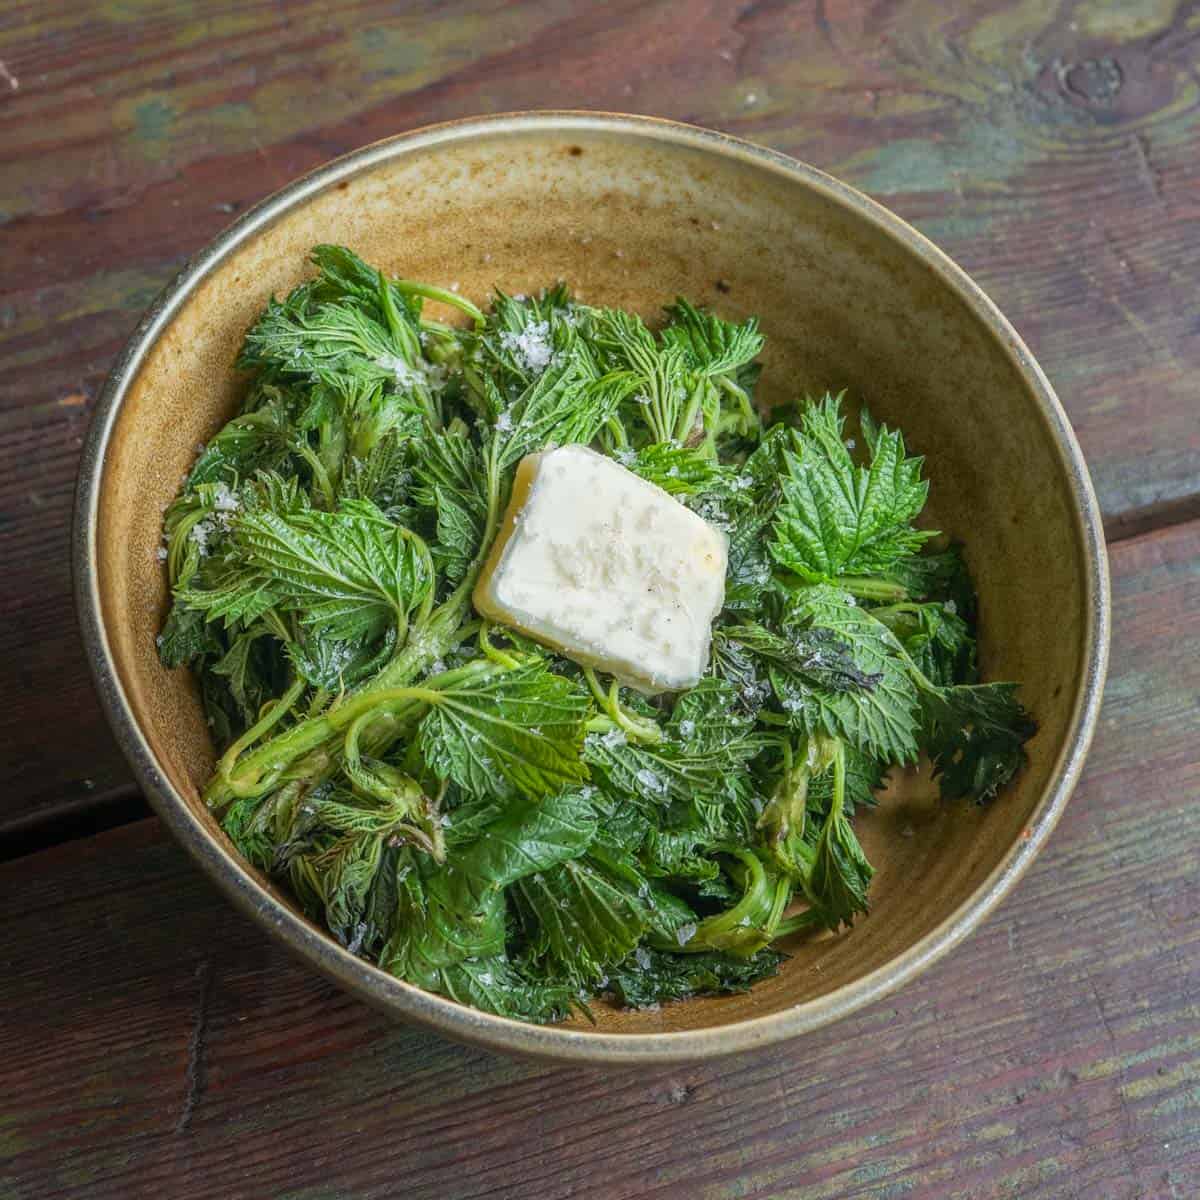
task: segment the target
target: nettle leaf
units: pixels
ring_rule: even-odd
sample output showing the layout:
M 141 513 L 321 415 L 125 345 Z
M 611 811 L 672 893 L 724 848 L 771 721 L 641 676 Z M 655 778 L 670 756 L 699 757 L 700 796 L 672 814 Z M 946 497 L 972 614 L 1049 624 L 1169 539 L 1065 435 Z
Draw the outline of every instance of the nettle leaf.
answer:
M 944 799 L 970 797 L 980 804 L 989 801 L 1014 777 L 1027 760 L 1023 746 L 1036 732 L 1038 726 L 1016 698 L 1017 685 L 1009 682 L 936 688 L 922 693 L 923 742 L 932 759 Z
M 412 478 L 408 463 L 411 438 L 407 431 L 393 430 L 377 442 L 364 457 L 351 456 L 345 461 L 341 477 L 339 498 L 343 500 L 366 500 L 374 504 L 391 520 L 404 523 L 410 512 L 407 507 L 408 493 Z
M 856 466 L 842 438 L 843 426 L 839 398 L 826 395 L 822 401 L 810 402 L 792 447 L 784 451 L 783 501 L 777 515 L 771 553 L 780 565 L 808 582 L 835 581 L 838 576 L 878 575 L 913 553 L 933 534 L 915 529 L 910 524 L 924 506 L 929 486 L 920 477 L 923 459 L 906 457 L 902 435 L 880 428 L 874 441 L 870 465 Z
M 265 626 L 255 626 L 236 635 L 228 651 L 210 667 L 214 673 L 225 678 L 232 697 L 241 710 L 247 726 L 254 723 L 263 705 L 277 694 L 277 680 L 269 669 L 271 655 L 262 653 L 261 639 L 271 634 Z
M 387 329 L 356 305 L 334 302 L 308 303 L 308 294 L 293 294 L 284 302 L 272 300 L 260 320 L 249 331 L 237 364 L 243 368 L 269 367 L 288 376 L 309 379 L 351 376 L 371 383 L 395 379 L 395 360 L 408 361 Z
M 434 486 L 434 505 L 436 513 L 436 541 L 431 548 L 435 562 L 449 581 L 456 582 L 464 576 L 470 564 L 479 552 L 483 536 L 485 516 L 478 507 L 463 500 L 460 493 L 440 486 Z
M 487 478 L 481 457 L 474 443 L 464 436 L 443 434 L 424 437 L 415 446 L 413 501 L 434 514 L 437 541 L 432 549 L 439 567 L 452 582 L 460 579 L 479 550 L 488 507 Z
M 597 830 L 596 812 L 585 791 L 576 790 L 534 801 L 519 801 L 509 806 L 499 818 L 487 824 L 474 842 L 463 847 L 455 856 L 455 873 L 466 880 L 473 896 L 500 890 L 535 872 L 549 870 L 564 861 L 583 854 L 595 838 Z
M 852 818 L 859 807 L 871 808 L 879 804 L 874 792 L 883 785 L 886 767 L 879 759 L 870 756 L 849 745 L 844 745 L 844 784 L 843 809 L 847 819 Z M 820 821 L 829 812 L 833 799 L 834 772 L 827 768 L 810 779 L 807 792 L 807 804 L 810 812 Z
M 352 299 L 380 322 L 408 340 L 409 336 L 416 341 L 422 308 L 422 297 L 405 288 L 400 281 L 390 281 L 346 247 L 324 244 L 314 247 L 310 258 L 320 270 L 320 278 L 313 286 L 312 293 L 315 298 L 326 300 Z
M 792 437 L 792 431 L 782 424 L 769 429 L 738 471 L 730 471 L 715 494 L 702 497 L 694 506 L 699 515 L 726 532 L 729 538 L 725 608 L 737 612 L 759 612 L 765 596 L 772 587 L 773 564 L 767 535 L 782 496 L 783 450 Z
M 287 653 L 297 672 L 313 686 L 334 692 L 351 687 L 372 675 L 390 658 L 396 642 L 396 630 L 390 627 L 382 639 L 365 638 L 354 640 L 337 639 L 323 630 L 302 629 L 299 637 L 288 644 Z
M 472 959 L 487 959 L 505 955 L 506 909 L 504 894 L 493 892 L 481 897 L 478 905 L 466 910 L 457 906 L 460 895 L 444 868 L 440 873 L 421 881 L 410 876 L 400 897 L 399 910 L 391 938 L 380 954 L 380 965 L 385 969 L 420 986 L 437 988 L 441 969 Z
M 409 532 L 391 522 L 370 501 L 346 501 L 336 514 L 311 510 L 285 518 L 269 513 L 249 513 L 235 523 L 235 536 L 241 558 L 250 573 L 245 582 L 251 590 L 265 584 L 278 591 L 281 610 L 296 612 L 303 624 L 322 626 L 330 635 L 348 640 L 382 632 L 389 623 L 401 622 L 425 597 L 434 583 L 428 566 Z
M 576 334 L 580 311 L 570 298 L 565 288 L 559 285 L 536 296 L 515 297 L 498 290 L 494 293 L 493 308 L 483 329 L 468 338 L 469 349 L 467 377 L 478 405 L 494 419 L 507 399 L 520 394 L 556 361 L 573 356 L 579 351 Z M 492 388 L 497 392 L 495 399 L 483 394 Z
M 741 324 L 734 324 L 695 307 L 682 297 L 677 297 L 675 303 L 666 309 L 670 323 L 661 331 L 664 345 L 676 345 L 686 352 L 690 365 L 704 375 L 713 376 L 732 373 L 751 361 L 761 352 L 765 340 L 758 329 L 757 319 L 752 318 Z
M 513 1019 L 539 1023 L 562 1019 L 576 998 L 576 989 L 569 983 L 526 977 L 503 955 L 486 959 L 470 959 L 433 969 L 422 977 L 421 985 L 457 1002 Z
M 778 634 L 755 621 L 720 627 L 714 631 L 714 643 L 719 648 L 715 658 L 723 674 L 742 689 L 752 685 L 770 669 L 789 682 L 791 692 L 807 688 L 834 691 L 848 691 L 873 688 L 881 681 L 881 674 L 864 672 L 856 663 L 851 644 L 830 629 L 817 626 L 801 628 L 793 626 Z
M 384 848 L 381 838 L 373 836 L 351 835 L 339 839 L 332 848 L 322 855 L 322 869 L 320 877 L 324 893 L 324 916 L 331 932 L 343 945 L 359 947 L 362 936 L 358 928 L 364 924 L 369 894 L 381 864 Z
M 654 336 L 641 318 L 635 314 L 613 308 L 593 308 L 589 310 L 591 340 L 605 361 L 608 370 L 627 370 L 644 379 L 653 373 L 658 363 L 660 350 Z
M 677 954 L 655 949 L 643 948 L 609 970 L 606 988 L 621 1005 L 633 1008 L 647 1008 L 700 995 L 746 992 L 762 979 L 775 975 L 786 956 L 765 948 L 749 958 L 716 952 L 689 954 Z
M 955 605 L 936 602 L 918 603 L 909 602 L 872 610 L 872 615 L 890 628 L 908 655 L 925 677 L 938 686 L 948 686 L 958 683 L 973 683 L 977 679 L 976 644 L 968 625 L 957 613 Z
M 702 447 L 692 447 L 670 443 L 652 443 L 633 453 L 618 454 L 618 460 L 631 471 L 674 496 L 683 497 L 702 495 L 719 486 L 731 473 L 729 468 L 724 467 Z
M 793 673 L 772 666 L 769 677 L 780 704 L 795 728 L 808 734 L 823 733 L 838 737 L 872 755 L 893 762 L 910 762 L 916 758 L 919 699 L 917 689 L 909 674 L 901 647 L 888 629 L 860 607 L 848 594 L 825 585 L 798 591 L 787 613 L 787 627 L 801 631 L 822 629 L 849 647 L 855 668 L 874 681 L 870 686 L 837 691 L 804 687 Z
M 712 882 L 720 876 L 720 867 L 715 858 L 705 853 L 711 841 L 708 829 L 701 827 L 669 832 L 656 827 L 652 827 L 639 854 L 639 864 L 648 876 L 672 878 L 698 886 Z
M 336 398 L 333 413 L 318 413 L 318 425 L 327 437 L 337 419 L 342 421 L 345 446 L 351 459 L 369 461 L 373 451 L 389 437 L 401 443 L 415 439 L 424 433 L 429 413 L 411 394 L 414 383 L 429 386 L 431 381 L 420 371 L 432 371 L 428 366 L 410 371 L 401 364 L 391 367 L 395 376 L 394 387 L 377 380 L 337 380 L 340 386 L 313 390 L 314 397 L 323 391 Z
M 868 911 L 868 888 L 874 873 L 843 810 L 835 806 L 822 827 L 816 843 L 812 868 L 805 886 L 806 894 L 828 927 L 835 930 L 842 924 L 850 925 L 856 915 Z
M 754 719 L 738 705 L 736 689 L 727 681 L 710 677 L 678 696 L 665 728 L 668 738 L 678 743 L 686 754 L 696 757 L 708 757 L 727 760 L 731 766 L 739 764 L 759 748 L 752 739 Z
M 260 406 L 233 419 L 210 439 L 193 466 L 188 478 L 188 487 L 221 482 L 234 486 L 258 470 L 279 468 L 291 455 L 292 435 L 287 407 L 281 389 L 265 386 L 258 390 L 263 394 Z
M 252 625 L 281 602 L 281 597 L 273 580 L 236 561 L 223 560 L 198 573 L 187 586 L 176 589 L 176 601 L 201 612 L 209 621 L 221 621 L 230 629 Z
M 588 858 L 567 861 L 552 870 L 524 877 L 514 885 L 513 892 L 523 924 L 528 931 L 533 955 L 578 979 L 594 979 L 601 975 L 606 965 L 623 959 L 637 944 L 647 926 L 646 912 L 635 888 Z
M 162 631 L 156 640 L 161 662 L 168 668 L 174 668 L 206 658 L 222 656 L 226 649 L 216 631 L 208 622 L 203 611 L 189 607 L 185 601 L 176 600 L 172 606 Z
M 629 418 L 644 423 L 652 443 L 668 443 L 675 437 L 685 406 L 697 384 L 706 385 L 689 367 L 688 350 L 677 344 L 659 344 L 640 318 L 633 314 L 613 309 L 591 309 L 591 339 L 607 372 L 614 372 L 627 381 L 625 393 L 629 398 L 625 408 Z
M 584 723 L 590 710 L 590 700 L 582 688 L 571 680 L 550 673 L 543 663 L 534 663 L 495 676 L 460 684 L 441 693 L 420 726 L 420 747 L 426 763 L 438 776 L 451 779 L 472 794 L 506 796 L 515 791 L 528 796 L 547 796 L 586 780 L 588 771 L 580 755 Z
M 728 714 L 727 735 L 720 739 L 709 732 L 701 736 L 713 738 L 708 744 L 700 744 L 675 728 L 676 740 L 651 746 L 629 743 L 619 730 L 589 733 L 585 741 L 583 755 L 597 779 L 610 793 L 629 797 L 646 804 L 664 806 L 674 803 L 690 804 L 698 794 L 721 793 L 728 773 L 759 751 L 760 743 L 748 730 L 741 713 L 735 710 Z
M 309 510 L 311 506 L 297 476 L 286 477 L 274 471 L 261 470 L 239 492 L 242 511 L 259 513 L 268 512 L 284 517 Z
M 523 456 L 551 444 L 589 444 L 620 403 L 620 393 L 602 380 L 594 380 L 575 358 L 559 363 L 551 363 L 492 425 L 491 436 L 497 445 L 496 462 L 501 471 L 510 470 Z
M 976 594 L 960 543 L 953 543 L 943 550 L 922 553 L 899 560 L 883 576 L 887 581 L 899 585 L 912 600 L 938 601 L 948 605 L 973 631 L 976 618 Z

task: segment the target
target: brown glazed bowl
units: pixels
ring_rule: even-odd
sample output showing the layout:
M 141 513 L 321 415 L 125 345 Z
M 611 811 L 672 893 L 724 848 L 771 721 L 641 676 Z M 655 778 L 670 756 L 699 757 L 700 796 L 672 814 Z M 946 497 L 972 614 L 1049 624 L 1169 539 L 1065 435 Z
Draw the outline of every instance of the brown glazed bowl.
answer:
M 1105 671 L 1109 624 L 1106 561 L 1096 502 L 1078 445 L 1051 387 L 1011 326 L 967 275 L 913 229 L 865 196 L 794 159 L 719 134 L 659 120 L 589 113 L 532 113 L 471 120 L 429 128 L 365 147 L 298 180 L 241 217 L 183 270 L 146 316 L 111 372 L 91 430 L 80 476 L 75 551 L 80 620 L 103 701 L 123 749 L 162 819 L 228 897 L 311 965 L 385 1013 L 496 1050 L 588 1064 L 672 1063 L 765 1046 L 829 1023 L 910 980 L 977 926 L 1025 870 L 1055 824 L 1075 783 L 1094 727 Z M 757 313 L 766 334 L 764 400 L 842 387 L 904 433 L 933 479 L 930 519 L 963 540 L 979 587 L 984 677 L 1022 680 L 1024 701 L 1040 721 L 1028 770 L 989 808 L 940 805 L 927 781 L 905 773 L 857 827 L 877 873 L 871 914 L 842 935 L 798 942 L 780 974 L 745 994 L 628 1012 L 597 1006 L 597 1019 L 538 1028 L 474 1011 L 400 981 L 352 955 L 301 915 L 284 893 L 240 860 L 198 797 L 214 757 L 189 674 L 161 668 L 154 642 L 169 598 L 158 557 L 161 515 L 202 443 L 233 414 L 242 383 L 232 365 L 243 333 L 271 294 L 285 292 L 306 275 L 308 250 L 319 242 L 342 242 L 390 272 L 457 287 L 480 302 L 495 283 L 511 292 L 533 290 L 561 276 L 592 302 L 631 307 L 651 316 L 679 292 L 736 319 Z

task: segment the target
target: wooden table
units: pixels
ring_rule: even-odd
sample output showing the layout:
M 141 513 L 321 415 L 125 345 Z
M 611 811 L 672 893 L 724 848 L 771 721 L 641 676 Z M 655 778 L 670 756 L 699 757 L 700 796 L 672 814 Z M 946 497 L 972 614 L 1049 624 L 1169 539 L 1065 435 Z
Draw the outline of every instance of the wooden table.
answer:
M 803 2 L 414 3 L 242 0 L 4 0 L 0 15 L 0 739 L 4 749 L 0 813 L 0 1197 L 429 1198 L 835 1197 L 1168 1199 L 1200 1196 L 1200 306 L 1200 5 L 1169 0 Z M 1116 622 L 1108 697 L 1085 779 L 1037 866 L 980 932 L 911 987 L 831 1029 L 758 1055 L 656 1074 L 607 1075 L 511 1062 L 386 1023 L 299 966 L 226 905 L 150 817 L 109 734 L 88 681 L 70 602 L 67 538 L 78 449 L 105 371 L 151 297 L 233 214 L 319 162 L 378 137 L 447 117 L 530 107 L 589 107 L 661 114 L 729 130 L 797 155 L 860 186 L 918 225 L 974 274 L 1021 330 L 1057 386 L 1089 459 L 1110 535 Z

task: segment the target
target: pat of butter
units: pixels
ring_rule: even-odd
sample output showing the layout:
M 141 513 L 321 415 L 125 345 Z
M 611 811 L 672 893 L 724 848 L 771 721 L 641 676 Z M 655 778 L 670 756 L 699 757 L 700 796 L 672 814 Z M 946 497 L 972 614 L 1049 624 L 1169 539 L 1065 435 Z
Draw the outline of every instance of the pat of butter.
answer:
M 480 615 L 524 633 L 581 664 L 594 666 L 647 694 L 695 686 L 707 666 L 712 622 L 723 605 L 727 557 L 726 536 L 665 492 L 609 458 L 581 446 L 566 446 L 524 457 L 516 473 L 512 497 L 493 548 L 472 596 Z

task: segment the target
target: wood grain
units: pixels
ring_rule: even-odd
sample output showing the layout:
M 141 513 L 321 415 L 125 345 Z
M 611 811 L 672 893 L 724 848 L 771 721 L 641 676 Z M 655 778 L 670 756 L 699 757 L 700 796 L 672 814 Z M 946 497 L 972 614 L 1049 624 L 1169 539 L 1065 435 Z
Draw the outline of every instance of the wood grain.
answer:
M 1121 534 L 1200 513 L 1195 381 L 1200 354 L 1193 285 L 1200 267 L 1200 136 L 1197 4 L 980 2 L 812 3 L 467 3 L 301 2 L 224 5 L 207 0 L 10 4 L 0 18 L 0 473 L 0 739 L 6 747 L 0 791 L 0 832 L 130 783 L 89 688 L 70 603 L 67 534 L 79 444 L 104 373 L 145 306 L 185 260 L 237 212 L 304 170 L 367 141 L 431 121 L 513 108 L 588 107 L 655 113 L 727 129 L 796 154 L 867 189 L 924 229 L 974 273 L 1023 332 L 1056 383 L 1084 444 L 1110 528 Z
M 1116 633 L 1107 703 L 1085 778 L 1050 843 L 1028 876 L 982 929 L 905 991 L 831 1028 L 762 1054 L 667 1072 L 605 1075 L 508 1061 L 387 1024 L 297 965 L 221 900 L 156 824 L 144 822 L 0 866 L 0 1195 L 7 1200 L 162 1197 L 330 1200 L 513 1198 L 842 1200 L 918 1196 L 923 1200 L 1184 1200 L 1200 1193 L 1200 892 L 1192 850 L 1200 833 L 1200 767 L 1194 747 L 1200 682 L 1200 521 L 1123 542 L 1113 549 Z

